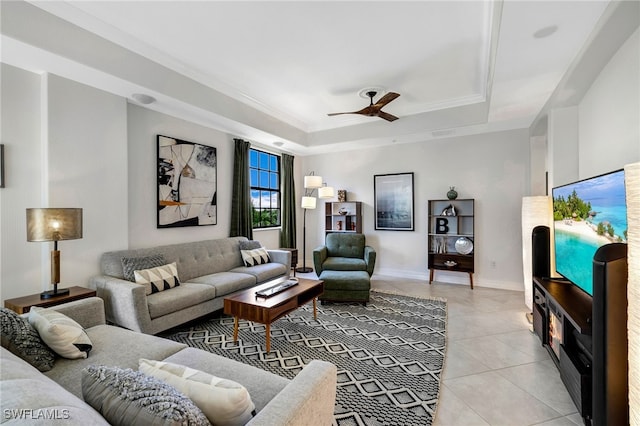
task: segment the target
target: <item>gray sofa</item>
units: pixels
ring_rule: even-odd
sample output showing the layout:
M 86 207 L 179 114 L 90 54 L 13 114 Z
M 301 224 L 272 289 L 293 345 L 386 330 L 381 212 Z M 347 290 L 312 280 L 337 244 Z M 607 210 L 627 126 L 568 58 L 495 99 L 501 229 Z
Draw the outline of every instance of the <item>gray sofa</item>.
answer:
M 289 380 L 257 368 L 198 349 L 187 347 L 183 344 L 158 337 L 139 333 L 106 324 L 103 301 L 98 297 L 71 302 L 51 308 L 63 313 L 82 325 L 94 346 L 88 358 L 75 360 L 58 358 L 52 370 L 42 373 L 4 348 L 0 348 L 1 367 L 0 372 L 0 406 L 3 414 L 2 423 L 9 421 L 15 424 L 108 425 L 101 415 L 82 399 L 81 371 L 90 365 L 106 365 L 137 370 L 139 358 L 162 360 L 183 365 L 240 383 L 247 389 L 256 407 L 256 414 L 248 424 L 269 426 L 310 424 L 317 425 L 328 425 L 332 423 L 336 391 L 336 368 L 333 364 L 317 360 L 312 361 L 293 379 Z M 43 415 L 60 417 L 56 419 L 38 417 Z
M 89 284 L 105 302 L 106 315 L 107 321 L 135 331 L 150 334 L 155 334 L 221 309 L 223 308 L 224 297 L 230 294 L 279 277 L 288 277 L 290 273 L 291 252 L 283 250 L 268 250 L 271 262 L 249 267 L 244 266 L 240 249 L 240 242 L 248 240 L 244 237 L 226 238 L 160 246 L 149 248 L 114 251 L 102 254 L 100 265 L 102 275 L 91 278 Z M 176 262 L 178 274 L 181 282 L 180 286 L 146 296 L 144 287 L 124 278 L 122 258 L 137 258 L 152 255 L 162 255 L 167 263 Z

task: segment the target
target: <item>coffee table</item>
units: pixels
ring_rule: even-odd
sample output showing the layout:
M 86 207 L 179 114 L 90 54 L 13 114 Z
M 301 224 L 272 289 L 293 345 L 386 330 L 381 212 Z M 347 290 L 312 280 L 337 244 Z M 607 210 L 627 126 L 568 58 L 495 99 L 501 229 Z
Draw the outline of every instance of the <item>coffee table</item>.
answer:
M 232 295 L 224 300 L 224 313 L 234 317 L 234 326 L 233 339 L 236 343 L 238 336 L 239 320 L 243 319 L 260 323 L 266 325 L 266 351 L 270 353 L 270 324 L 312 300 L 313 302 L 314 319 L 317 319 L 317 297 L 324 292 L 324 281 L 298 278 L 298 284 L 282 292 L 268 298 L 256 297 L 256 291 L 262 290 L 287 280 L 287 278 L 280 278 Z

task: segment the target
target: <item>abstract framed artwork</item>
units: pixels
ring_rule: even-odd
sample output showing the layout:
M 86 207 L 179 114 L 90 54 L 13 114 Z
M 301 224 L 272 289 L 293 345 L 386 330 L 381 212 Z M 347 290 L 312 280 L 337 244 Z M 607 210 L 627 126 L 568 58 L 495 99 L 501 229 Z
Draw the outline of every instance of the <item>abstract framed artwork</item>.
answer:
M 414 231 L 414 172 L 409 173 L 387 174 L 374 176 L 374 198 L 375 230 Z
M 165 136 L 157 135 L 157 228 L 213 225 L 217 224 L 217 153 L 216 148 Z
M 5 176 L 4 169 L 4 144 L 0 144 L 0 188 L 4 188 L 5 186 L 5 181 L 4 174 Z

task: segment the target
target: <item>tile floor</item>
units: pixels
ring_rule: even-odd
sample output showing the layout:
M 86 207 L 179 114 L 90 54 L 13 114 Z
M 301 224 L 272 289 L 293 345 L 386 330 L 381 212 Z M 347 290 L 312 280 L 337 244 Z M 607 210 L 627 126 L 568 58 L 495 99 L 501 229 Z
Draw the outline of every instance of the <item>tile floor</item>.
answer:
M 447 350 L 439 405 L 434 426 L 502 425 L 507 426 L 532 425 L 559 426 L 583 425 L 582 420 L 562 382 L 557 369 L 524 316 L 527 311 L 522 292 L 476 287 L 473 291 L 467 286 L 437 283 L 429 285 L 427 281 L 374 275 L 372 279 L 372 289 L 419 297 L 442 297 L 448 300 Z M 315 273 L 296 275 L 315 279 Z

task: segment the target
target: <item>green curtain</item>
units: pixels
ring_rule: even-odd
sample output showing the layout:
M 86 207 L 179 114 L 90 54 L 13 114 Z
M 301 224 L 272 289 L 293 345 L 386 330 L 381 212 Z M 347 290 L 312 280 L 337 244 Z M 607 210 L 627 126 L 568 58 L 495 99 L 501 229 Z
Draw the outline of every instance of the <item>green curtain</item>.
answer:
M 241 139 L 234 139 L 235 145 L 232 200 L 231 213 L 231 221 L 230 236 L 244 236 L 251 240 L 253 239 L 252 210 L 250 191 L 249 156 L 250 143 Z
M 281 203 L 281 222 L 280 247 L 285 248 L 296 248 L 296 204 L 295 195 L 294 172 L 294 156 L 286 154 L 282 154 L 281 161 L 282 196 Z

